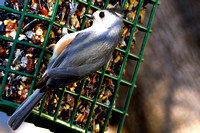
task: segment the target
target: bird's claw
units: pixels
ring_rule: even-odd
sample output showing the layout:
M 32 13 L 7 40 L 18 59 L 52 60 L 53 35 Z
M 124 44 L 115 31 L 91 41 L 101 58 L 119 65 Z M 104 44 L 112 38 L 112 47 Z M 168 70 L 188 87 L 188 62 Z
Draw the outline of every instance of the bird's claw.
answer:
M 70 16 L 76 11 L 77 7 L 78 4 L 72 0 L 73 1 L 69 4 L 70 6 Z
M 66 35 L 67 34 L 68 34 L 67 26 L 69 26 L 69 21 L 72 14 L 76 11 L 77 7 L 78 4 L 72 0 L 72 1 L 70 4 L 69 2 L 70 8 L 69 16 L 68 16 L 66 25 L 62 28 L 62 36 Z

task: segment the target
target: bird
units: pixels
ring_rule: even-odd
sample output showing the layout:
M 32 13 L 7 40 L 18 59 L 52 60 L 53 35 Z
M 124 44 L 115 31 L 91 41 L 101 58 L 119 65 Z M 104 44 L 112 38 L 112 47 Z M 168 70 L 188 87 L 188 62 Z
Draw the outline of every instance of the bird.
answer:
M 85 14 L 85 16 L 93 21 L 93 25 L 83 30 L 68 34 L 65 34 L 56 44 L 53 51 L 53 54 L 47 66 L 47 69 L 41 78 L 34 87 L 36 89 L 17 109 L 8 120 L 8 125 L 15 131 L 29 115 L 34 108 L 45 96 L 50 90 L 58 88 L 69 84 L 74 82 L 79 81 L 100 69 L 103 66 L 109 61 L 115 48 L 119 43 L 123 30 L 123 17 L 128 10 L 121 8 L 109 8 L 107 9 L 98 10 L 92 14 Z

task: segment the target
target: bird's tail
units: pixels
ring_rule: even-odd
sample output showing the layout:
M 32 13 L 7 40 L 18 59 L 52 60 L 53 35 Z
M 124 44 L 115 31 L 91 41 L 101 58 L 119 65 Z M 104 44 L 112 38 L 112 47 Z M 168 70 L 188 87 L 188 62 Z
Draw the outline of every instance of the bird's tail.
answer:
M 40 100 L 44 98 L 44 97 L 47 93 L 48 92 L 44 92 L 39 89 L 36 89 L 33 94 L 26 99 L 18 108 L 12 115 L 8 121 L 8 125 L 14 130 L 16 130 L 28 116 L 36 105 L 38 104 Z

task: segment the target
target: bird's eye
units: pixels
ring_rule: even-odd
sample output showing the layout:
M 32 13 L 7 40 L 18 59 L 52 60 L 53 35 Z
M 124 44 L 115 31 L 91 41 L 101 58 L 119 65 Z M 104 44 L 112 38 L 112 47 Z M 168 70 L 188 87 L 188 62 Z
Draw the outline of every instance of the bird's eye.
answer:
M 105 16 L 104 12 L 100 12 L 99 15 L 100 18 L 103 18 Z

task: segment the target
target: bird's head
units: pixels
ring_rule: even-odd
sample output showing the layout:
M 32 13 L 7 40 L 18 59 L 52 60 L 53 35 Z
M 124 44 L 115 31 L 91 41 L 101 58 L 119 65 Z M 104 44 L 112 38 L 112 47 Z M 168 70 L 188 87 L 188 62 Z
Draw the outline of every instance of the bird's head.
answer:
M 124 14 L 128 11 L 127 10 L 120 8 L 112 8 L 108 9 L 98 10 L 92 14 L 85 14 L 86 18 L 87 16 L 88 18 L 93 20 L 93 25 L 95 25 L 95 27 L 99 27 L 104 28 L 102 27 L 108 28 L 115 25 L 116 24 L 120 24 L 118 23 L 122 24 Z

